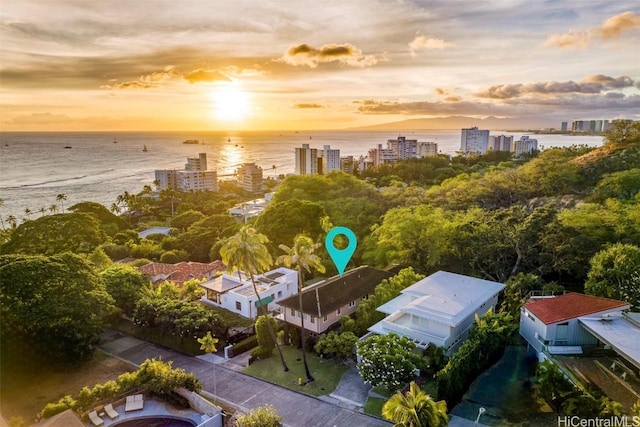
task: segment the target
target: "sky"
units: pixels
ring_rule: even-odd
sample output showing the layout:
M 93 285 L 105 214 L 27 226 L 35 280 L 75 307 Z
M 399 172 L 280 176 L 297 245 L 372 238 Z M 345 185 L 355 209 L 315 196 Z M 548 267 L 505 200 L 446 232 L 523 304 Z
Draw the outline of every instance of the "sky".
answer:
M 640 119 L 640 3 L 636 0 L 547 0 L 440 1 L 404 0 L 303 0 L 281 1 L 195 0 L 9 0 L 0 2 L 0 131 L 253 130 L 343 129 L 411 119 L 455 116 L 515 118 L 524 125 L 558 127 L 562 121 L 623 118 Z

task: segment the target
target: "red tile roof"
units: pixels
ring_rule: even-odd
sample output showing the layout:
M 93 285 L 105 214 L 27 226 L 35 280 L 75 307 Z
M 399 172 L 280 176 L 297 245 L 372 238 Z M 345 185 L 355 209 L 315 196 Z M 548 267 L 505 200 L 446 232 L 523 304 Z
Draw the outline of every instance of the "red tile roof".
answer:
M 527 302 L 524 307 L 528 310 L 545 324 L 550 324 L 617 308 L 622 309 L 629 308 L 629 304 L 622 301 L 588 295 L 577 293 L 568 293 L 557 297 L 532 299 Z
M 182 262 L 174 264 L 156 263 L 153 262 L 140 267 L 139 270 L 143 275 L 152 277 L 160 276 L 164 276 L 164 279 L 156 279 L 156 283 L 167 279 L 179 285 L 193 278 L 201 279 L 205 278 L 209 278 L 215 275 L 218 271 L 222 271 L 226 268 L 222 262 L 218 260 L 210 263 L 188 262 Z

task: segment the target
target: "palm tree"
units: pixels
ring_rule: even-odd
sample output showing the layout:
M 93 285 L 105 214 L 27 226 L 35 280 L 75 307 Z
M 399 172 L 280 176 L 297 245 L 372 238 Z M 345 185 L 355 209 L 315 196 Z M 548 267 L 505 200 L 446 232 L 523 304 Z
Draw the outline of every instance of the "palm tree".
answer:
M 41 217 L 43 217 L 47 209 L 45 207 L 41 207 L 39 210 L 40 214 L 41 212 Z
M 25 208 L 24 212 L 27 217 L 27 219 L 31 220 L 30 219 L 30 215 L 32 212 L 30 208 Z
M 247 226 L 243 226 L 238 233 L 226 239 L 220 250 L 221 257 L 223 262 L 231 272 L 237 271 L 240 279 L 242 270 L 250 278 L 260 309 L 267 316 L 267 304 L 263 304 L 255 283 L 254 274 L 267 270 L 272 265 L 272 258 L 264 244 L 268 242 L 268 238 L 264 235 L 256 232 L 254 228 Z M 268 328 L 273 341 L 278 351 L 283 369 L 286 373 L 288 369 L 281 350 L 270 321 L 267 321 Z
M 313 253 L 321 244 L 315 243 L 310 237 L 300 234 L 295 237 L 293 246 L 279 245 L 279 248 L 286 254 L 279 257 L 276 262 L 284 265 L 289 268 L 295 265 L 298 273 L 298 303 L 301 323 L 300 332 L 302 347 L 303 362 L 308 383 L 314 381 L 314 377 L 310 373 L 306 359 L 305 340 L 304 314 L 302 302 L 303 269 L 310 273 L 312 268 L 322 273 L 326 272 L 319 257 Z
M 55 213 L 58 209 L 57 205 L 56 204 L 52 204 L 49 208 L 49 211 L 53 213 Z
M 112 203 L 110 208 L 111 212 L 117 215 L 118 214 L 121 212 L 121 208 L 119 207 L 117 203 Z
M 56 201 L 59 202 L 60 202 L 62 212 L 64 212 L 64 201 L 68 200 L 66 195 L 67 194 L 61 193 L 56 196 Z
M 16 228 L 17 220 L 17 218 L 13 215 L 8 215 L 10 216 L 6 217 L 6 221 L 12 228 Z
M 201 344 L 200 349 L 208 353 L 212 354 L 217 352 L 216 344 L 217 344 L 219 340 L 211 335 L 209 330 L 204 337 L 197 339 L 197 342 Z M 214 405 L 215 403 L 215 398 L 217 393 L 216 388 L 216 371 L 214 366 Z
M 405 394 L 399 392 L 392 396 L 384 405 L 382 409 L 382 416 L 387 419 L 395 422 L 394 427 L 444 427 L 448 425 L 447 406 L 444 400 L 436 402 L 418 386 L 415 382 L 411 382 L 409 391 Z

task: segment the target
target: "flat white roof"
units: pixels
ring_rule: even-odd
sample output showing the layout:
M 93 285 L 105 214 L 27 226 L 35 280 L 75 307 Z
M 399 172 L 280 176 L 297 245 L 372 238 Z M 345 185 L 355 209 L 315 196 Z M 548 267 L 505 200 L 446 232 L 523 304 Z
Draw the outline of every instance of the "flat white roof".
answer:
M 616 317 L 610 316 L 608 317 L 582 317 L 577 320 L 591 333 L 604 343 L 609 345 L 618 353 L 631 362 L 640 369 L 640 328 L 630 320 L 623 316 Z M 637 314 L 633 317 L 637 318 Z
M 403 290 L 402 295 L 380 307 L 379 311 L 390 312 L 385 310 L 399 309 L 404 312 L 426 318 L 430 318 L 453 326 L 457 325 L 470 315 L 477 311 L 485 303 L 504 288 L 505 284 L 443 271 L 438 271 Z

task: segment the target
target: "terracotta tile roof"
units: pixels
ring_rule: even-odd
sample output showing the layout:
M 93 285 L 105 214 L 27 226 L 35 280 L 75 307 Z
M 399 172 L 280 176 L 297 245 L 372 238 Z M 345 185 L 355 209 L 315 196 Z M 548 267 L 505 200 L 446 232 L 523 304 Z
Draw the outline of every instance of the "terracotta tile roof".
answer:
M 153 279 L 157 282 L 168 280 L 180 285 L 185 282 L 193 278 L 203 279 L 213 277 L 218 271 L 222 271 L 226 268 L 221 261 L 217 260 L 210 263 L 188 262 L 182 262 L 174 264 L 156 263 L 152 262 L 143 266 L 139 267 L 139 271 L 144 275 L 153 278 L 157 276 L 164 276 L 162 278 Z
M 388 279 L 394 275 L 386 271 L 367 266 L 360 266 L 344 273 L 343 277 L 335 276 L 317 285 L 312 285 L 304 288 L 302 294 L 302 303 L 304 312 L 316 316 L 318 315 L 318 301 L 316 297 L 318 295 L 321 314 L 326 314 L 336 310 L 352 301 L 358 300 L 366 295 L 372 294 L 376 286 L 384 279 Z M 299 310 L 298 295 L 296 294 L 277 302 L 282 306 Z
M 568 293 L 563 295 L 551 298 L 531 299 L 523 306 L 544 323 L 548 325 L 554 323 L 600 312 L 618 308 L 622 309 L 629 308 L 629 304 L 622 301 L 588 295 L 577 293 Z

